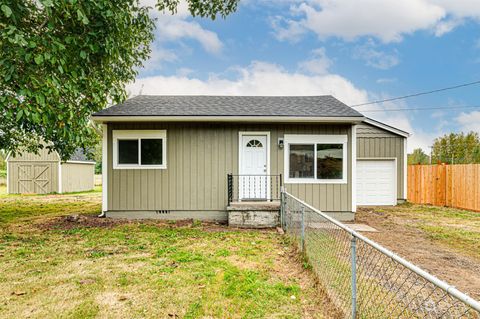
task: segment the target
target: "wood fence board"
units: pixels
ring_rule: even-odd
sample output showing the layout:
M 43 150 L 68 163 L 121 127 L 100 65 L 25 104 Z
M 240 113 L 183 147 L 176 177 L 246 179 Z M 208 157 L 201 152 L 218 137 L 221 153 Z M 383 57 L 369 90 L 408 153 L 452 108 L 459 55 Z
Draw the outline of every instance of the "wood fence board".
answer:
M 407 196 L 409 201 L 413 203 L 424 204 L 429 204 L 437 206 L 447 206 L 480 211 L 480 164 L 459 164 L 451 165 L 439 164 L 437 165 L 409 165 L 407 170 L 408 180 Z

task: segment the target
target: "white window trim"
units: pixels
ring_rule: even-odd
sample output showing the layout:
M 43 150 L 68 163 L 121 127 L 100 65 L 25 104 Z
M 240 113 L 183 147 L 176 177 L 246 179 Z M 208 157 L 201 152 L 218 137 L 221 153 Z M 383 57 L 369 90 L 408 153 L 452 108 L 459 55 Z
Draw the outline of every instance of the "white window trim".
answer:
M 347 184 L 348 176 L 348 153 L 347 149 L 348 143 L 348 135 L 294 135 L 286 134 L 284 137 L 284 169 L 285 183 L 288 184 Z M 343 159 L 342 163 L 343 175 L 343 179 L 316 179 L 317 173 L 317 165 L 314 165 L 314 178 L 289 178 L 289 156 L 290 144 L 343 144 Z M 314 147 L 314 157 L 316 160 L 317 152 L 316 147 Z
M 116 169 L 167 169 L 167 141 L 166 130 L 112 130 L 113 146 L 113 168 Z M 139 154 L 139 164 L 118 164 L 118 139 L 131 139 L 135 140 L 146 139 L 153 139 L 152 138 L 163 139 L 162 161 L 163 165 L 141 165 L 141 146 L 138 150 Z
M 352 170 L 351 174 L 352 184 L 352 193 L 351 191 L 352 199 L 352 212 L 356 213 L 357 209 L 357 175 L 356 177 L 357 171 L 357 125 L 352 125 L 351 132 L 352 139 L 351 146 L 352 166 L 351 164 Z
M 103 123 L 102 128 L 103 137 L 102 142 L 102 213 L 108 212 L 108 125 Z

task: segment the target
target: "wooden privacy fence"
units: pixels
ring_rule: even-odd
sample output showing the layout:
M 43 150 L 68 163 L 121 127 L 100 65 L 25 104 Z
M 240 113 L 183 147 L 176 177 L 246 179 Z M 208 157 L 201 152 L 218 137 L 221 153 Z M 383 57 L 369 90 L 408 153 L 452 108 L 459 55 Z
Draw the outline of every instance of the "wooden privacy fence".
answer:
M 453 165 L 440 164 L 436 165 L 408 165 L 408 190 L 407 197 L 410 202 L 421 204 L 429 204 L 439 206 L 445 206 L 480 211 L 480 164 L 457 164 Z

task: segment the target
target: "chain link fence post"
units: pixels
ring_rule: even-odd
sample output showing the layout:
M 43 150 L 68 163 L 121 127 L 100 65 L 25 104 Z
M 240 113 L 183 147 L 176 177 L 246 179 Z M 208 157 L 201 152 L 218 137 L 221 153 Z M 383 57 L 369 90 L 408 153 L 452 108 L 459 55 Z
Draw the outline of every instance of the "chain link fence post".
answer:
M 356 237 L 352 235 L 351 242 L 351 289 L 352 297 L 351 295 L 352 301 L 352 319 L 356 319 L 357 307 L 357 292 L 356 263 Z
M 305 208 L 302 204 L 301 209 L 301 251 L 305 253 Z
M 284 231 L 285 229 L 285 199 L 283 186 L 281 186 L 280 201 L 280 226 Z

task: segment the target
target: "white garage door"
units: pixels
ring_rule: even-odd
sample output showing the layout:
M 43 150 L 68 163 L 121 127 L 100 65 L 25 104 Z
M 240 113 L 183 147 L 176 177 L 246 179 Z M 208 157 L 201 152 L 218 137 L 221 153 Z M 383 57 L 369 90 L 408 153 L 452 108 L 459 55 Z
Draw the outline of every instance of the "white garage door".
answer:
M 391 160 L 357 160 L 357 205 L 396 205 L 396 176 L 395 161 Z

